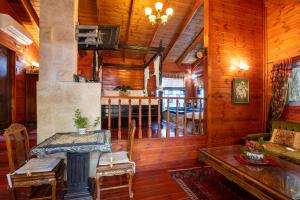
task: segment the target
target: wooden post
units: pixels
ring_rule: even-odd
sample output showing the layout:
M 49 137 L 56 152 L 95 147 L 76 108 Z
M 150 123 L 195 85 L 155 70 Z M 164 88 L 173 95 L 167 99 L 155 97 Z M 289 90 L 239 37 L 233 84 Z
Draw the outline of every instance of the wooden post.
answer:
M 187 106 L 187 103 L 188 99 L 184 99 L 184 126 L 183 133 L 184 131 L 183 135 L 186 136 L 187 134 L 187 114 L 186 116 L 187 108 L 186 110 Z
M 176 125 L 175 130 L 175 137 L 178 137 L 179 135 L 179 130 L 178 125 L 179 121 L 178 123 L 178 116 L 179 112 L 178 108 L 179 110 L 178 105 L 179 101 L 177 97 L 176 102 L 176 122 L 174 123 L 176 123 L 175 127 Z
M 194 97 L 192 100 L 192 135 L 194 135 L 195 129 L 195 113 L 194 112 L 195 108 L 194 101 Z
M 129 98 L 128 111 L 128 129 L 129 129 L 131 121 L 132 115 L 132 109 L 131 102 L 131 98 Z
M 166 134 L 166 138 L 170 137 L 170 115 L 169 106 L 169 102 L 170 100 L 168 96 L 167 101 L 167 121 Z
M 157 122 L 158 120 L 157 124 L 158 126 L 157 130 L 157 134 L 158 138 L 161 138 L 161 99 L 158 99 L 158 119 Z
M 139 132 L 138 136 L 139 134 L 139 139 L 143 138 L 142 137 L 142 110 L 141 103 L 141 99 L 139 99 Z
M 199 101 L 200 101 L 199 106 L 199 114 L 198 118 L 199 116 L 198 123 L 198 129 L 199 135 L 202 135 L 203 134 L 202 125 L 202 113 L 201 115 L 202 111 L 202 98 L 200 98 Z
M 118 104 L 118 140 L 121 140 L 121 99 L 119 99 Z
M 109 97 L 108 104 L 108 130 L 111 130 L 111 100 Z
M 151 138 L 152 136 L 152 122 L 151 117 L 152 119 L 151 110 L 151 98 L 149 98 L 148 101 L 148 138 Z

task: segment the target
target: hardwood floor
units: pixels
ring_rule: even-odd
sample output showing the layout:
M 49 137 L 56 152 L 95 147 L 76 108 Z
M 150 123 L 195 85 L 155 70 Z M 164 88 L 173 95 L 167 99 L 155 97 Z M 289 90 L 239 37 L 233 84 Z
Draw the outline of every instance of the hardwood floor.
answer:
M 165 199 L 172 200 L 187 200 L 189 199 L 185 192 L 180 188 L 177 184 L 169 175 L 167 170 L 158 170 L 154 171 L 142 172 L 137 172 L 134 177 L 133 183 L 133 187 L 134 197 L 132 200 L 167 200 Z M 122 189 L 106 191 L 101 193 L 101 199 L 106 200 L 129 200 L 127 187 Z M 1 177 L 0 195 L 0 199 L 4 200 L 8 199 L 8 194 L 6 190 L 6 181 Z M 109 180 L 104 180 L 104 186 L 111 185 L 106 182 L 113 182 Z
M 185 192 L 180 188 L 177 184 L 169 175 L 167 170 L 155 170 L 157 171 L 138 172 L 135 174 L 133 182 L 133 188 L 134 196 L 133 200 L 167 200 L 165 199 L 172 200 L 187 200 L 189 199 Z M 101 198 L 107 200 L 129 200 L 127 187 L 119 190 L 114 190 L 102 192 Z M 104 182 L 105 185 L 105 179 Z

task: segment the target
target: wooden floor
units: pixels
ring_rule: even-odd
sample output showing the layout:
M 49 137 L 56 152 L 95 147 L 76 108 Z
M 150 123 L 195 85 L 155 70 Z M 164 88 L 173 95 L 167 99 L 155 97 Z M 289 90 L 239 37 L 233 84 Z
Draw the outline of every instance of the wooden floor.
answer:
M 133 200 L 187 200 L 189 199 L 185 192 L 180 188 L 177 184 L 169 175 L 167 170 L 155 170 L 157 171 L 140 172 L 142 173 L 137 172 L 135 176 L 134 175 L 133 186 L 134 196 Z M 102 192 L 101 199 L 106 200 L 129 200 L 128 194 L 128 190 L 126 188 L 122 189 L 114 190 Z M 3 178 L 1 178 L 0 197 L 1 200 L 5 200 L 8 199 L 8 194 L 6 191 L 6 184 Z

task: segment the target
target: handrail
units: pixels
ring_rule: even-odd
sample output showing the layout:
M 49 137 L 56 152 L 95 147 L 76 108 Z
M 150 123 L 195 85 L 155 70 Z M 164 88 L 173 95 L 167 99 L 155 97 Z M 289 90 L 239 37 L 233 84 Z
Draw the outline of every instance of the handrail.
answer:
M 116 133 L 116 139 L 121 140 L 124 133 L 122 131 L 126 132 L 129 123 L 132 118 L 136 118 L 138 122 L 137 133 L 137 138 L 141 139 L 144 138 L 161 138 L 184 137 L 192 135 L 204 135 L 205 133 L 206 98 L 186 97 L 144 97 L 122 96 L 106 96 L 101 97 L 102 109 L 102 125 L 111 131 L 113 136 L 115 130 Z M 127 118 L 126 122 L 124 122 L 123 118 Z

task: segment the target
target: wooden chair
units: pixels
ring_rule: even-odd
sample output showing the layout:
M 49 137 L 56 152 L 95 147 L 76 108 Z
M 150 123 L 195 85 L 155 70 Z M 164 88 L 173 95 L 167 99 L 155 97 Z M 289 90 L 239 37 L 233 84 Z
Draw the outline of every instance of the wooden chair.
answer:
M 121 188 L 128 187 L 129 191 L 129 197 L 132 198 L 133 196 L 132 188 L 132 184 L 133 176 L 135 172 L 135 164 L 136 163 L 132 162 L 133 148 L 136 125 L 135 120 L 131 120 L 130 127 L 128 135 L 128 140 L 127 153 L 126 151 L 107 153 L 102 154 L 99 158 L 98 167 L 97 165 L 96 172 L 96 190 L 95 188 L 96 196 L 96 200 L 100 200 L 100 191 L 102 191 Z M 112 187 L 100 188 L 102 184 L 102 178 L 106 176 L 116 176 L 125 175 L 123 174 L 127 174 L 127 176 L 128 184 L 124 185 L 116 186 Z
M 64 173 L 65 165 L 63 159 L 53 158 L 35 158 L 29 159 L 29 141 L 27 132 L 26 128 L 22 125 L 18 124 L 13 124 L 4 132 L 4 136 L 7 148 L 9 165 L 9 169 L 10 173 L 7 178 L 9 183 L 8 190 L 9 190 L 11 199 L 17 199 L 15 188 L 24 187 L 29 187 L 33 190 L 33 186 L 51 185 L 51 195 L 43 197 L 35 198 L 38 199 L 56 199 L 56 184 L 58 179 L 61 184 L 61 187 L 64 188 Z M 48 166 L 48 170 L 40 169 L 36 169 L 41 166 Z M 34 199 L 32 192 L 27 197 Z M 13 147 L 15 147 L 15 155 L 13 152 Z

